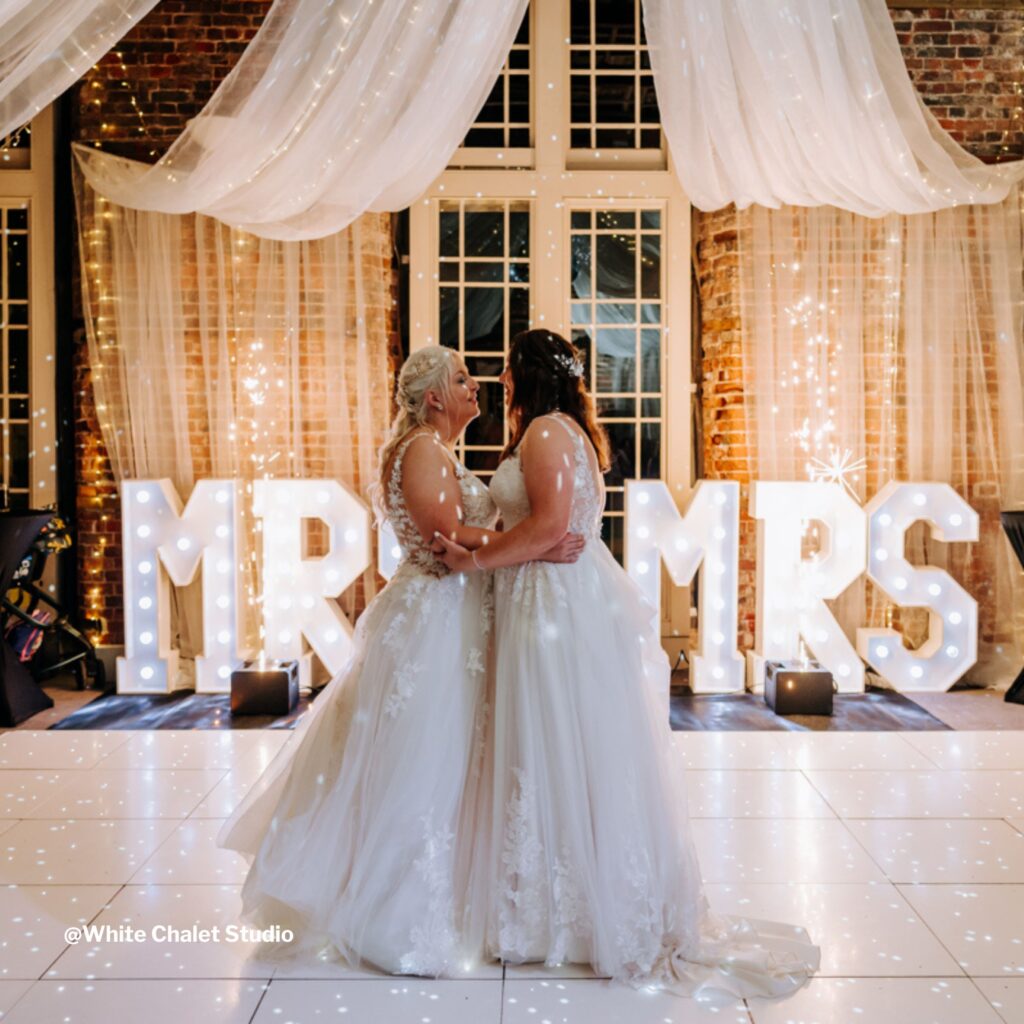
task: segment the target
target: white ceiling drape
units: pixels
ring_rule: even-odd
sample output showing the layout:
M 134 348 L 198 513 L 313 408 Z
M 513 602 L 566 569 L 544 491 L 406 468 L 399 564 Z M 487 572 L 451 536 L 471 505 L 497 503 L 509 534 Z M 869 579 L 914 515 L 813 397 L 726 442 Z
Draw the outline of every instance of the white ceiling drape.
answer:
M 0 4 L 0 140 L 32 119 L 101 57 L 141 18 L 156 5 L 157 0 L 3 0 Z
M 91 186 L 122 206 L 168 213 L 203 213 L 265 237 L 295 241 L 334 234 L 365 211 L 395 211 L 412 203 L 442 171 L 492 88 L 525 12 L 525 0 L 275 0 L 260 30 L 206 107 L 155 166 L 114 161 L 96 149 L 78 154 Z M 869 216 L 927 212 L 963 204 L 999 202 L 1024 174 L 1024 162 L 988 166 L 959 147 L 925 107 L 908 76 L 885 0 L 644 0 L 642 9 L 663 125 L 683 185 L 697 208 L 826 204 Z M 113 45 L 157 0 L 8 0 L 0 5 L 0 137 L 33 116 Z
M 202 112 L 155 165 L 125 164 L 95 150 L 78 150 L 79 161 L 90 184 L 108 199 L 127 207 L 170 213 L 200 212 L 263 237 L 285 240 L 310 239 L 336 233 L 366 211 L 394 211 L 410 205 L 444 169 L 492 89 L 524 14 L 526 0 L 276 0 L 259 31 Z
M 869 216 L 921 213 L 964 204 L 1001 202 L 1024 173 L 1024 162 L 989 166 L 959 147 L 925 107 L 908 75 L 886 0 L 644 0 L 643 15 L 663 126 L 680 179 L 693 204 L 709 211 L 734 202 L 737 206 L 828 205 Z

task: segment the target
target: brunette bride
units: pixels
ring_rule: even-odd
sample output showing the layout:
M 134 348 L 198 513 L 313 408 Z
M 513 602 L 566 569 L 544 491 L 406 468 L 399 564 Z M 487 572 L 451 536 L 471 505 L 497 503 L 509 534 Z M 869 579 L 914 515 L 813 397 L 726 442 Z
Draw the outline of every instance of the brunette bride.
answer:
M 600 974 L 639 985 L 663 986 L 688 995 L 710 986 L 743 996 L 781 996 L 803 984 L 819 965 L 819 951 L 801 927 L 713 914 L 707 903 L 689 829 L 685 773 L 674 751 L 660 694 L 668 691 L 669 662 L 660 644 L 659 617 L 599 537 L 609 448 L 585 385 L 579 355 L 564 337 L 535 329 L 514 337 L 504 373 L 511 437 L 490 487 L 507 531 L 472 551 L 440 535 L 445 561 L 455 572 L 495 571 L 495 666 L 494 809 L 489 890 L 488 949 L 506 962 L 587 963 Z M 531 560 L 568 530 L 584 535 L 588 541 L 578 562 L 560 567 Z
M 396 573 L 357 621 L 353 656 L 302 715 L 288 740 L 218 833 L 217 845 L 244 853 L 250 866 L 242 888 L 242 921 L 262 928 L 275 924 L 294 931 L 295 942 L 264 946 L 262 955 L 302 960 L 317 956 L 370 965 L 392 973 L 436 975 L 456 973 L 482 956 L 486 899 L 480 867 L 488 864 L 490 777 L 485 751 L 491 702 L 488 654 L 493 605 L 489 575 L 451 573 L 429 547 L 435 531 L 454 534 L 471 550 L 491 534 L 496 512 L 485 485 L 458 462 L 450 448 L 479 410 L 476 384 L 458 354 L 446 347 L 418 349 L 402 366 L 396 396 L 397 412 L 381 454 L 374 504 L 390 521 L 404 554 Z M 569 561 L 579 553 L 581 538 L 554 538 L 544 558 Z

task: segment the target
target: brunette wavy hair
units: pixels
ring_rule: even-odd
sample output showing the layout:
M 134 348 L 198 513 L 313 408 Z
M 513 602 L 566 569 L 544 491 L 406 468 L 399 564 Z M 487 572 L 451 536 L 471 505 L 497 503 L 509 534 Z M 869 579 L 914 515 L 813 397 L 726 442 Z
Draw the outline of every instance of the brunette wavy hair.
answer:
M 574 419 L 589 437 L 595 449 L 601 471 L 606 473 L 610 466 L 610 446 L 604 428 L 598 423 L 593 399 L 586 387 L 582 357 L 576 348 L 561 335 L 545 329 L 535 329 L 518 333 L 511 340 L 508 358 L 512 385 L 511 403 L 509 407 L 510 441 L 500 456 L 502 460 L 510 456 L 535 418 L 558 410 Z

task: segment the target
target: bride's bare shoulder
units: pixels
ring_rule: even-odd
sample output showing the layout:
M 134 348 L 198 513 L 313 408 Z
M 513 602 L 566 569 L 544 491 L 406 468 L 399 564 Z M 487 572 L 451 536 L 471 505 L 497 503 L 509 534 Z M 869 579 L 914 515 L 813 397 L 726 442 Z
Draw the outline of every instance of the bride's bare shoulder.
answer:
M 571 459 L 573 442 L 572 428 L 562 422 L 557 415 L 549 413 L 535 418 L 528 426 L 523 436 L 521 447 L 525 464 L 556 467 L 566 463 L 567 459 Z

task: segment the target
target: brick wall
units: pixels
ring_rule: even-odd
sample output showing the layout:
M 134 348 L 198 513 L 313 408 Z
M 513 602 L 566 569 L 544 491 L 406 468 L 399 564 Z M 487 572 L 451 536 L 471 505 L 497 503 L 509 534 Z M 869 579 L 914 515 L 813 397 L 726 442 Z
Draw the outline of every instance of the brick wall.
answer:
M 178 136 L 188 120 L 200 111 L 256 32 L 271 5 L 270 0 L 221 0 L 216 5 L 198 0 L 162 0 L 118 45 L 79 81 L 73 89 L 72 137 L 124 156 L 152 163 Z M 101 643 L 121 644 L 123 631 L 119 502 L 97 419 L 84 332 L 76 265 L 75 299 L 76 335 L 75 383 L 76 395 L 76 465 L 80 584 L 80 598 L 85 616 L 98 620 L 102 627 L 92 635 Z M 390 273 L 390 225 L 386 214 L 368 220 L 361 259 L 366 279 L 381 283 L 382 288 L 368 297 L 367 317 L 376 317 L 389 333 L 392 364 L 400 350 L 394 313 L 394 283 Z M 208 443 L 199 435 L 195 437 L 196 477 L 208 476 Z M 315 415 L 309 419 L 311 445 L 316 446 L 317 422 Z M 352 594 L 358 608 L 363 602 L 361 588 Z M 197 394 L 196 410 L 203 410 Z
M 1024 158 L 1024 10 L 989 11 L 936 7 L 925 9 L 894 8 L 890 11 L 910 75 L 927 105 L 953 137 L 969 151 L 989 162 Z M 751 467 L 742 378 L 737 242 L 737 214 L 734 206 L 710 213 L 695 212 L 702 359 L 700 377 L 705 476 L 740 480 L 743 506 L 746 510 Z M 744 515 L 741 530 L 740 592 L 740 648 L 753 646 L 755 620 L 755 524 Z M 982 637 L 991 639 L 996 628 L 982 598 Z M 878 448 L 863 454 L 877 464 Z M 985 522 L 983 532 L 999 528 L 994 522 Z M 993 509 L 983 514 L 991 521 Z

